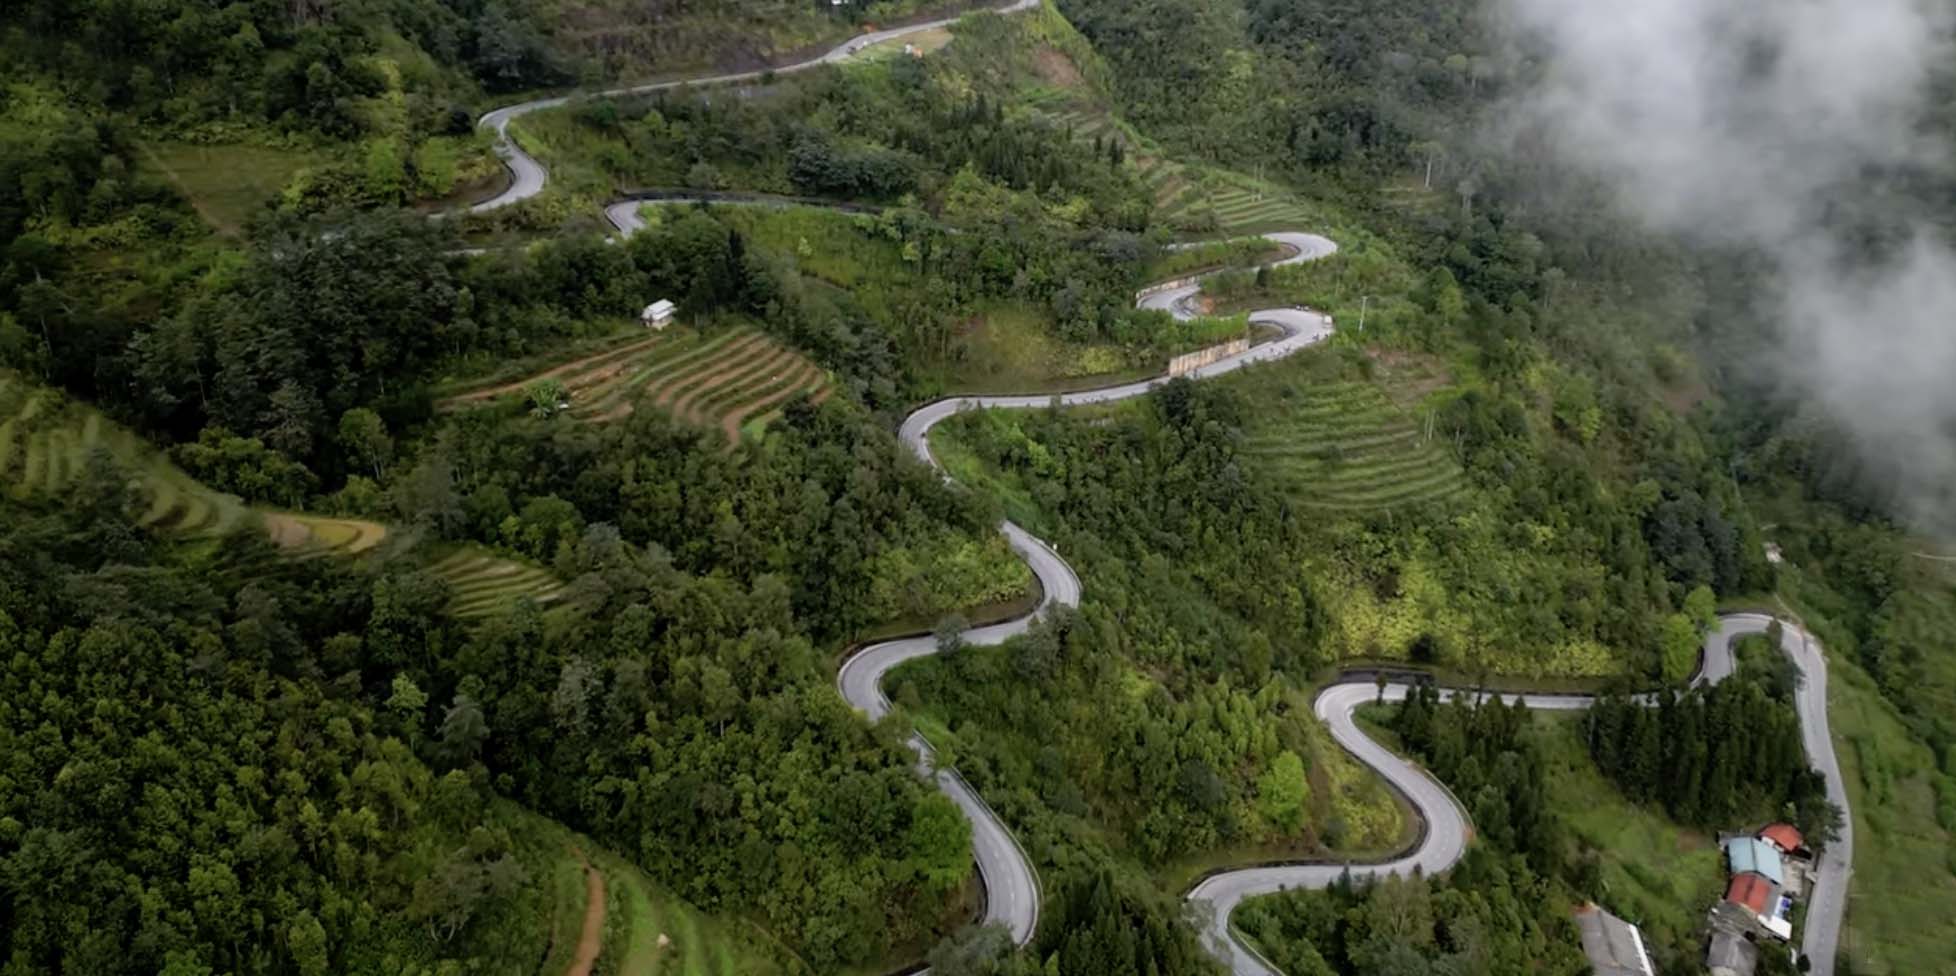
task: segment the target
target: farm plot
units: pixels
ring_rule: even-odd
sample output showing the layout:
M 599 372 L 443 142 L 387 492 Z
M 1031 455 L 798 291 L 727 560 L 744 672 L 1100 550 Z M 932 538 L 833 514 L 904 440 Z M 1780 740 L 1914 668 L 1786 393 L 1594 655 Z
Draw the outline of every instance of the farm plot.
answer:
M 57 497 L 72 489 L 98 450 L 129 475 L 141 507 L 136 524 L 163 535 L 190 540 L 217 538 L 241 528 L 258 525 L 288 556 L 358 555 L 371 550 L 387 537 L 386 527 L 374 522 L 275 512 L 255 512 L 236 497 L 210 489 L 175 466 L 161 451 L 87 407 L 65 401 L 59 393 L 0 374 L 0 487 L 17 499 Z
M 1164 157 L 1157 148 L 1138 141 L 1101 108 L 1048 97 L 1035 100 L 1035 109 L 1078 139 L 1120 143 L 1127 155 L 1127 165 L 1151 192 L 1159 217 L 1174 226 L 1228 235 L 1275 229 L 1299 229 L 1317 224 L 1313 215 L 1282 190 L 1237 174 L 1188 166 Z
M 1215 173 L 1194 177 L 1188 168 L 1169 162 L 1157 162 L 1144 178 L 1156 187 L 1158 212 L 1172 224 L 1215 229 L 1222 234 L 1238 234 L 1271 229 L 1295 229 L 1311 227 L 1317 223 L 1312 214 L 1282 192 L 1262 188 L 1248 180 Z M 1150 179 L 1156 171 L 1162 175 Z
M 602 422 L 622 418 L 643 405 L 664 410 L 683 423 L 719 430 L 729 441 L 738 440 L 744 430 L 756 433 L 795 396 L 807 393 L 819 402 L 833 392 L 827 373 L 805 358 L 749 326 L 705 330 L 679 329 L 557 366 L 522 381 L 460 394 L 440 402 L 442 410 L 468 409 L 505 397 L 522 396 L 540 380 L 561 383 L 568 396 L 570 416 L 583 421 Z
M 1464 489 L 1463 471 L 1443 449 L 1426 437 L 1418 424 L 1369 383 L 1335 382 L 1285 384 L 1266 403 L 1271 413 L 1244 434 L 1243 453 L 1272 472 L 1300 505 L 1317 508 L 1354 511 L 1392 507 L 1447 498 Z
M 549 603 L 561 598 L 565 587 L 549 570 L 515 561 L 476 547 L 459 547 L 430 565 L 428 570 L 450 583 L 452 595 L 450 612 L 461 619 L 478 618 L 495 615 L 524 597 L 542 603 Z
M 58 497 L 77 483 L 96 452 L 103 452 L 130 475 L 143 505 L 138 524 L 159 532 L 186 538 L 215 538 L 246 524 L 249 512 L 239 499 L 207 489 L 169 463 L 162 453 L 90 409 L 66 402 L 59 393 L 5 376 L 0 376 L 0 486 L 18 500 Z
M 308 558 L 332 554 L 356 555 L 373 550 L 390 535 L 385 526 L 371 521 L 322 517 L 279 512 L 263 512 L 262 519 L 267 533 L 280 548 L 294 555 Z

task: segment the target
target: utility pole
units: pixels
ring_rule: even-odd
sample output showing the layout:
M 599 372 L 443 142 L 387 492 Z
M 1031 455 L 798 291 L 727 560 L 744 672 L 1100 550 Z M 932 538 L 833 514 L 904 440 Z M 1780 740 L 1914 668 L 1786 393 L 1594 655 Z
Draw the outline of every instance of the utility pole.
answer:
M 1358 329 L 1361 333 L 1364 328 L 1364 322 L 1367 309 L 1369 305 L 1369 295 L 1363 295 L 1361 302 L 1361 312 Z

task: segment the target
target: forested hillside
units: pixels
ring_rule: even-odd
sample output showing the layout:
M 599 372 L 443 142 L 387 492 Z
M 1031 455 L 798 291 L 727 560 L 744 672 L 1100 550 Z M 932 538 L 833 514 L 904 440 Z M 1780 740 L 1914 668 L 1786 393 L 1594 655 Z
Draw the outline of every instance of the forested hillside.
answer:
M 0 16 L 0 363 L 12 404 L 0 434 L 0 972 L 563 972 L 588 876 L 618 878 L 597 973 L 697 961 L 639 910 L 658 902 L 741 944 L 716 965 L 766 958 L 786 972 L 889 972 L 928 957 L 934 972 L 1006 975 L 1216 972 L 1180 899 L 1202 873 L 1262 860 L 1380 858 L 1420 835 L 1412 810 L 1324 732 L 1312 695 L 1345 666 L 1424 667 L 1448 682 L 1639 691 L 1682 683 L 1715 608 L 1788 599 L 1832 650 L 1858 815 L 1880 851 L 1856 863 L 1856 895 L 1920 881 L 1922 901 L 1855 902 L 1855 966 L 1919 972 L 1945 943 L 1929 916 L 1956 871 L 1949 552 L 1887 519 L 1884 497 L 1834 449 L 1840 433 L 1718 368 L 1759 336 L 1744 256 L 1692 249 L 1607 216 L 1580 177 L 1481 140 L 1500 95 L 1525 82 L 1485 32 L 1486 5 L 1403 0 L 1063 0 L 1017 15 L 976 14 L 924 42 L 744 85 L 586 99 L 516 118 L 510 132 L 549 172 L 541 194 L 487 214 L 428 219 L 503 185 L 480 112 L 571 85 L 773 64 L 868 28 L 955 8 L 933 3 L 352 0 L 211 4 L 31 1 Z M 1291 972 L 1576 972 L 1568 905 L 1655 870 L 1576 827 L 1580 788 L 1613 786 L 1611 813 L 1678 833 L 1793 811 L 1821 836 L 1829 813 L 1795 759 L 1785 676 L 1756 666 L 1734 685 L 1667 698 L 1657 712 L 1612 696 L 1580 727 L 1541 730 L 1525 713 L 1414 700 L 1391 730 L 1471 806 L 1478 839 L 1450 875 L 1248 903 L 1240 925 Z M 954 417 L 931 442 L 958 485 L 917 461 L 895 433 L 911 408 L 950 393 L 1072 390 L 1157 374 L 1172 355 L 1253 336 L 1245 312 L 1295 304 L 1336 316 L 1322 348 L 1116 405 Z M 966 815 L 915 770 L 913 728 L 996 809 L 1035 867 L 1044 910 L 1028 947 L 966 924 L 984 908 Z M 1000 647 L 963 647 L 963 624 L 1020 614 L 1042 595 L 995 527 L 1007 515 L 1056 545 L 1083 582 L 1082 602 Z M 836 663 L 865 640 L 936 630 L 942 653 L 891 672 L 892 718 L 869 725 L 837 695 Z M 170 469 L 171 492 L 228 515 L 172 535 L 128 458 Z M 1188 320 L 1134 306 L 1143 285 L 1216 269 Z M 1283 253 L 1263 230 L 1323 232 L 1340 250 L 1312 262 L 1235 272 Z M 280 524 L 350 529 L 340 544 L 273 548 Z M 1675 907 L 1679 959 L 1704 905 Z M 650 333 L 639 311 L 663 297 L 677 322 Z
M 1878 908 L 1909 862 L 1950 863 L 1956 812 L 1947 712 L 1952 688 L 1951 585 L 1945 540 L 1912 530 L 1910 488 L 1868 462 L 1850 425 L 1787 380 L 1773 308 L 1776 289 L 1756 254 L 1688 246 L 1605 212 L 1608 190 L 1545 151 L 1552 138 L 1503 115 L 1534 81 L 1539 62 L 1512 60 L 1493 4 L 1291 2 L 1195 5 L 1068 0 L 1059 4 L 1113 67 L 1125 111 L 1191 154 L 1211 151 L 1297 179 L 1365 215 L 1370 228 L 1397 228 L 1417 265 L 1444 271 L 1463 288 L 1467 317 L 1443 314 L 1449 332 L 1486 335 L 1500 310 L 1531 309 L 1526 325 L 1495 340 L 1515 351 L 1537 342 L 1571 375 L 1546 389 L 1557 425 L 1580 437 L 1592 425 L 1606 438 L 1636 415 L 1659 422 L 1612 458 L 1635 456 L 1663 444 L 1719 462 L 1688 495 L 1673 496 L 1677 467 L 1660 468 L 1667 501 L 1645 523 L 1670 542 L 1661 562 L 1672 569 L 1718 564 L 1721 548 L 1683 541 L 1678 525 L 1739 524 L 1742 554 L 1769 540 L 1785 553 L 1778 593 L 1818 630 L 1855 691 L 1837 735 L 1866 757 L 1850 780 L 1861 838 L 1880 838 L 1858 864 L 1848 943 L 1856 970 L 1904 972 L 1935 958 L 1934 906 L 1949 897 L 1951 877 L 1935 870 L 1919 903 Z M 1819 193 L 1817 229 L 1869 248 L 1868 256 L 1846 262 L 1865 274 L 1911 236 L 1910 224 L 1949 228 L 1948 195 L 1935 190 L 1950 133 L 1947 62 L 1937 68 L 1911 132 L 1926 139 L 1922 156 L 1900 166 L 1863 166 Z M 1521 290 L 1485 277 L 1486 254 L 1532 254 L 1540 278 Z M 1721 583 L 1702 576 L 1727 597 L 1766 586 L 1756 569 Z M 1948 444 L 1927 436 L 1900 450 L 1946 458 Z M 1711 498 L 1722 499 L 1707 517 L 1692 511 Z
M 429 722 L 411 682 L 384 713 L 321 679 L 321 665 L 360 641 L 336 628 L 379 619 L 355 580 L 323 563 L 242 583 L 198 558 L 150 541 L 130 520 L 119 471 L 97 465 L 59 508 L 0 501 L 0 650 L 7 658 L 0 723 L 0 864 L 7 866 L 0 896 L 9 971 L 118 973 L 430 971 L 447 959 L 487 972 L 521 972 L 512 962 L 542 952 L 540 929 L 523 918 L 549 909 L 534 887 L 556 852 L 538 844 L 525 819 L 495 803 L 460 721 Z M 411 747 L 426 740 L 425 756 L 446 756 L 432 768 Z

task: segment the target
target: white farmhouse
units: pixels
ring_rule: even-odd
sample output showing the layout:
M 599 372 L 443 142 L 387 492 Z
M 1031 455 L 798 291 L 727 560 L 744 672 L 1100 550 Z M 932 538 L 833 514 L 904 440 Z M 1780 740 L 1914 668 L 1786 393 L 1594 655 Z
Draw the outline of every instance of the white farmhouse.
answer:
M 661 299 L 645 307 L 641 316 L 644 325 L 655 330 L 661 330 L 671 323 L 676 311 L 676 304 L 669 300 Z

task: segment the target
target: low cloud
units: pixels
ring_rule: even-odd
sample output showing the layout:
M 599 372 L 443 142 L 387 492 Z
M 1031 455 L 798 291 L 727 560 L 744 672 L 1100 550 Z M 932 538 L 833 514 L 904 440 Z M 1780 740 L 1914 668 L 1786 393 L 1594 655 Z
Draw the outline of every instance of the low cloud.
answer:
M 1741 248 L 1764 255 L 1777 273 L 1779 344 L 1757 360 L 1826 412 L 1894 493 L 1905 515 L 1944 533 L 1956 522 L 1948 508 L 1956 487 L 1956 251 L 1916 214 L 1888 215 L 1880 253 L 1871 252 L 1842 210 L 1895 198 L 1882 190 L 1900 175 L 1936 171 L 1948 164 L 1949 147 L 1921 127 L 1931 75 L 1952 65 L 1951 20 L 1956 4 L 1892 0 L 1644 0 L 1624 4 L 1580 0 L 1498 0 L 1496 22 L 1534 60 L 1536 82 L 1515 97 L 1506 114 L 1548 140 L 1558 156 L 1610 186 L 1621 209 L 1656 229 L 1712 246 Z

